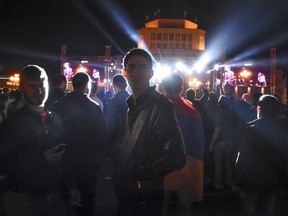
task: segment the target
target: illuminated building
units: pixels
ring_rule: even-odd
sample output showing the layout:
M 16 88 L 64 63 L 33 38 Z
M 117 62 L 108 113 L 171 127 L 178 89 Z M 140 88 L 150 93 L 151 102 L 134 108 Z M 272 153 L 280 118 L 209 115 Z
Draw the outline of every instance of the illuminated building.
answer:
M 153 56 L 158 62 L 162 61 L 162 63 L 171 62 L 175 62 L 180 60 L 185 61 L 189 60 L 196 61 L 205 49 L 205 37 L 206 33 L 204 30 L 198 29 L 198 25 L 196 23 L 189 21 L 185 19 L 158 19 L 145 23 L 145 27 L 138 30 L 139 39 L 138 43 L 138 47 L 144 48 L 148 49 Z
M 145 23 L 145 27 L 138 29 L 138 47 L 149 51 L 157 63 L 154 78 L 154 82 L 159 82 L 163 76 L 176 71 L 180 73 L 184 78 L 186 82 L 186 87 L 193 87 L 187 83 L 195 82 L 195 77 L 203 81 L 203 74 L 198 73 L 202 65 L 200 59 L 205 50 L 205 39 L 206 31 L 199 29 L 197 24 L 186 19 L 167 19 L 159 18 Z

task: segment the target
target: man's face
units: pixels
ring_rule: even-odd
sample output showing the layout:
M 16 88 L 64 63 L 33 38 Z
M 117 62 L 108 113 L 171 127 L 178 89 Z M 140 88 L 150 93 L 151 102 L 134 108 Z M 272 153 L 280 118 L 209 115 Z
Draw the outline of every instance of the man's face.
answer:
M 44 104 L 47 99 L 48 95 L 48 82 L 43 80 L 36 81 L 26 80 L 20 87 L 20 89 L 26 101 L 31 104 L 35 106 L 37 106 L 44 105 Z
M 143 57 L 139 56 L 132 56 L 127 63 L 125 70 L 123 72 L 124 77 L 126 78 L 132 90 L 143 90 L 149 87 L 149 81 L 152 77 L 154 73 L 153 71 L 148 64 L 148 62 Z

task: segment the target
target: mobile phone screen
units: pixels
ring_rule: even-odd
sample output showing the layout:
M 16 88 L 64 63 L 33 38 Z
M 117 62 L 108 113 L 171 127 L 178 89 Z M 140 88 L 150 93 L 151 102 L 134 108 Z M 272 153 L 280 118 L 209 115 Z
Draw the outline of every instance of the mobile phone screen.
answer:
M 60 144 L 57 150 L 56 149 L 56 153 L 61 152 L 65 149 L 66 145 L 67 144 Z

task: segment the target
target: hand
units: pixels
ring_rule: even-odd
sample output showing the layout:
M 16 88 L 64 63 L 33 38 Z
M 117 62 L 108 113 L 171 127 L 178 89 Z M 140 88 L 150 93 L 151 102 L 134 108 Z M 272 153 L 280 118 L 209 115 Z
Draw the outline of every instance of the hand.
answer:
M 81 198 L 80 193 L 78 189 L 72 189 L 74 190 L 70 190 L 70 202 L 73 206 L 74 205 L 81 207 L 80 201 L 81 203 Z
M 44 152 L 44 156 L 46 160 L 48 163 L 49 164 L 54 164 L 60 161 L 65 151 L 65 150 L 62 151 L 57 153 L 57 151 L 59 147 L 60 146 L 56 146 Z

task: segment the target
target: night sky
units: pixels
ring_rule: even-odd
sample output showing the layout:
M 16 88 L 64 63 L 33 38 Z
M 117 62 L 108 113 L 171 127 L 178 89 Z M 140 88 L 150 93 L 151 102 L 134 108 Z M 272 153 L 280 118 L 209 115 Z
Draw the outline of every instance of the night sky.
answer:
M 242 56 L 246 58 L 251 58 L 267 56 L 271 47 L 276 47 L 281 58 L 285 58 L 288 41 L 288 0 L 173 0 L 72 0 L 0 0 L 0 64 L 8 65 L 13 63 L 13 59 L 28 57 L 37 61 L 41 60 L 55 63 L 59 60 L 61 43 L 68 45 L 68 55 L 105 55 L 105 45 L 112 45 L 111 55 L 122 54 L 136 46 L 136 42 L 132 39 L 138 29 L 144 26 L 146 18 L 150 20 L 154 18 L 154 12 L 160 8 L 159 16 L 165 18 L 183 18 L 183 11 L 187 11 L 187 19 L 197 22 L 200 28 L 206 31 L 206 50 L 215 44 L 225 47 L 227 58 Z

